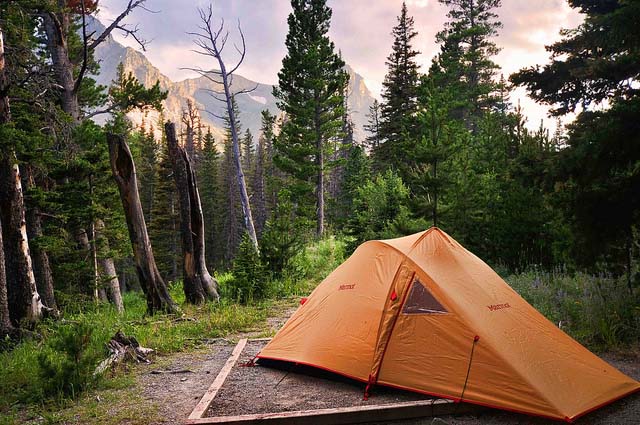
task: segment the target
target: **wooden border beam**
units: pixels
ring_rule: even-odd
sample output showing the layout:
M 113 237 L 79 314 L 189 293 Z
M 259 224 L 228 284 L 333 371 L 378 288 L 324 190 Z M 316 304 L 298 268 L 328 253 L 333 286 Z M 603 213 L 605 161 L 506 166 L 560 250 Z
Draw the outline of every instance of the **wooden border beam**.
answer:
M 184 424 L 188 425 L 211 424 L 245 425 L 252 424 L 268 424 L 272 423 L 283 424 L 325 425 L 334 424 L 348 424 L 370 422 L 381 422 L 462 413 L 478 410 L 478 407 L 464 403 L 459 403 L 444 399 L 437 399 L 385 404 L 295 411 L 231 416 L 203 417 L 247 344 L 248 339 L 241 339 L 237 344 L 232 353 L 210 387 L 205 393 Z
M 223 416 L 207 418 L 189 419 L 184 423 L 188 425 L 211 424 L 246 425 L 251 424 L 308 424 L 313 425 L 348 424 L 370 422 L 383 422 L 424 417 L 463 413 L 476 409 L 475 406 L 443 399 L 436 399 L 377 405 L 322 409 L 260 414 L 253 414 L 234 416 Z
M 189 420 L 201 419 L 210 406 L 214 398 L 222 386 L 225 380 L 232 369 L 247 343 L 247 339 L 246 338 L 239 341 L 225 364 L 209 388 L 205 393 L 190 415 Z

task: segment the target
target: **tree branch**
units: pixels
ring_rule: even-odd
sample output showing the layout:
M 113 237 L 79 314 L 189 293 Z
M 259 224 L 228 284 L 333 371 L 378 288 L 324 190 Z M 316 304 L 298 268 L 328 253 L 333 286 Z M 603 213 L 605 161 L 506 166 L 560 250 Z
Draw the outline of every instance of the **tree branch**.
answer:
M 83 55 L 82 64 L 74 85 L 73 92 L 76 93 L 78 92 L 87 69 L 88 63 L 88 40 L 86 28 L 86 11 L 85 0 L 80 1 L 81 6 L 82 22 L 83 50 Z
M 144 7 L 145 0 L 130 0 L 124 11 L 91 43 L 88 48 L 89 51 L 93 51 L 112 33 L 114 29 L 119 29 L 123 31 L 128 35 L 131 35 L 138 31 L 137 27 L 133 30 L 127 29 L 124 25 L 120 25 L 121 21 L 135 9 L 139 7 L 143 8 L 145 10 L 149 10 Z M 142 49 L 145 50 L 145 41 L 134 36 L 135 40 L 140 44 Z

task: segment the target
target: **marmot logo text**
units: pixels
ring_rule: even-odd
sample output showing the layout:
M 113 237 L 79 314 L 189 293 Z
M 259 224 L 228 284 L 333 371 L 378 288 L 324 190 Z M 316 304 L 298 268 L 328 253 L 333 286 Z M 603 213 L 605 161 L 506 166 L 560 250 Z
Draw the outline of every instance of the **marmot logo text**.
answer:
M 494 311 L 507 308 L 511 308 L 512 307 L 508 304 L 510 303 L 504 303 L 502 304 L 497 304 L 486 306 L 488 307 L 490 311 Z

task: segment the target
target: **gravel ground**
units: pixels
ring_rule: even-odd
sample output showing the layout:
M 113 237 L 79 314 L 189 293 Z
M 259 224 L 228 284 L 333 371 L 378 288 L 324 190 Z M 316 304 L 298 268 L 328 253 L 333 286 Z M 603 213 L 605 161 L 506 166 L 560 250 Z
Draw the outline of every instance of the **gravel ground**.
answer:
M 207 417 L 314 409 L 354 406 L 370 404 L 383 404 L 427 399 L 428 397 L 413 393 L 377 387 L 374 396 L 367 402 L 362 399 L 364 384 L 310 368 L 282 363 L 270 363 L 269 366 L 246 367 L 242 366 L 256 355 L 265 342 L 249 342 L 206 415 Z M 448 424 L 455 425 L 502 424 L 514 425 L 527 424 L 538 425 L 559 423 L 538 418 L 490 409 L 484 409 L 472 415 L 454 416 L 395 422 L 406 425 Z M 590 414 L 575 422 L 580 425 L 629 424 L 640 425 L 640 394 L 635 394 Z M 640 380 L 640 352 L 625 355 L 604 354 L 603 358 L 624 373 Z M 215 375 L 211 375 L 208 382 L 212 382 Z
M 363 400 L 364 384 L 343 378 L 339 376 L 303 366 L 293 366 L 289 363 L 269 362 L 269 366 L 243 367 L 266 344 L 262 342 L 249 342 L 232 371 L 227 378 L 222 388 L 214 400 L 206 416 L 211 417 L 233 415 L 342 407 L 376 404 L 384 404 L 427 399 L 429 398 L 419 394 L 376 387 L 375 396 L 368 401 Z
M 187 418 L 204 393 L 209 387 L 231 354 L 234 344 L 221 342 L 209 345 L 206 353 L 185 353 L 173 356 L 167 363 L 165 367 L 159 367 L 153 364 L 143 367 L 148 368 L 137 376 L 137 384 L 145 401 L 157 407 L 164 423 L 176 424 Z

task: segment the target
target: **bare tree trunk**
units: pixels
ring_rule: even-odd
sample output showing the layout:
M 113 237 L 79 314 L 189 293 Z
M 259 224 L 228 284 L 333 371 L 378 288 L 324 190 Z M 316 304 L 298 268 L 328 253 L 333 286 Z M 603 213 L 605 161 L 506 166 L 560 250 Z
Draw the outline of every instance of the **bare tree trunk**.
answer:
M 147 230 L 139 196 L 135 166 L 129 147 L 122 136 L 108 134 L 107 139 L 109 144 L 110 158 L 112 172 L 119 189 L 127 223 L 139 280 L 141 286 L 147 297 L 147 306 L 150 314 L 160 311 L 175 313 L 179 312 L 179 308 L 172 299 L 162 278 L 157 268 Z
M 33 200 L 27 199 L 26 204 L 27 232 L 29 240 L 32 242 L 31 247 L 32 259 L 37 288 L 40 295 L 41 295 L 43 304 L 50 309 L 53 315 L 58 315 L 58 309 L 54 294 L 53 277 L 48 254 L 46 251 L 33 242 L 43 236 L 40 210 Z M 24 173 L 23 180 L 28 191 L 35 187 L 35 181 L 31 168 L 28 164 L 24 169 Z
M 8 305 L 6 279 L 5 263 L 3 242 L 2 233 L 2 225 L 0 219 L 0 338 L 13 333 L 14 329 L 11 323 Z
M 29 246 L 26 225 L 24 202 L 18 164 L 13 153 L 4 153 L 0 167 L 0 206 L 3 232 L 7 286 L 8 301 L 11 319 L 14 324 L 18 325 L 25 320 L 30 323 L 36 323 L 41 317 L 44 309 L 37 290 Z
M 9 86 L 8 77 L 5 70 L 5 60 L 4 43 L 2 27 L 0 27 L 0 92 L 3 93 L 0 97 L 0 124 L 5 124 L 11 120 L 10 107 L 8 94 L 6 94 L 6 90 Z
M 79 105 L 77 93 L 75 89 L 76 81 L 73 74 L 74 65 L 70 60 L 67 41 L 70 25 L 70 14 L 68 13 L 57 15 L 52 12 L 43 14 L 44 29 L 47 36 L 47 46 L 51 56 L 53 67 L 58 83 L 61 88 L 61 104 L 63 111 L 70 115 L 74 124 L 79 122 L 81 113 Z
M 256 250 L 259 251 L 259 247 L 253 219 L 244 175 L 241 164 L 238 136 L 236 126 L 236 119 L 233 109 L 231 93 L 229 87 L 226 73 L 223 62 L 220 59 L 220 63 L 223 70 L 223 78 L 226 96 L 227 96 L 227 108 L 231 130 L 235 169 L 239 188 L 241 204 L 243 211 L 245 226 L 252 242 Z
M 11 323 L 9 310 L 8 306 L 7 289 L 4 248 L 2 233 L 3 229 L 2 224 L 2 217 L 4 217 L 3 207 L 0 203 L 0 337 L 13 333 L 13 327 Z M 4 44 L 3 41 L 3 32 L 0 26 L 0 90 L 3 91 L 7 86 L 7 77 L 5 73 Z M 5 124 L 10 121 L 10 112 L 8 96 L 0 96 L 0 125 Z M 2 192 L 2 186 L 0 186 L 0 197 Z M 4 168 L 4 163 L 0 164 Z M 0 178 L 2 173 L 0 169 Z
M 199 111 L 191 100 L 187 100 L 187 109 L 183 111 L 182 123 L 186 125 L 186 134 L 185 147 L 188 157 L 192 164 L 196 164 L 196 156 L 195 135 L 196 129 L 201 127 Z
M 4 273 L 7 301 L 9 308 L 9 319 L 16 325 L 20 325 L 25 320 L 30 323 L 34 323 L 41 319 L 43 307 L 36 287 L 28 241 L 23 193 L 18 164 L 13 150 L 0 151 L 0 217 L 3 247 L 3 253 Z M 10 105 L 6 90 L 8 84 L 5 69 L 5 56 L 2 30 L 0 27 L 0 94 L 0 125 L 6 124 L 11 121 Z
M 99 256 L 98 263 L 99 261 L 101 280 L 107 285 L 101 285 L 102 287 L 106 286 L 107 298 L 115 307 L 117 311 L 121 313 L 124 311 L 124 307 L 120 289 L 120 285 L 115 266 L 111 257 Z M 99 246 L 101 253 L 109 250 L 108 240 L 103 236 L 104 228 L 104 222 L 100 219 L 95 219 L 95 231 L 96 239 L 95 243 Z
M 246 47 L 244 35 L 238 24 L 238 28 L 242 43 L 241 47 L 235 46 L 240 56 L 239 62 L 228 71 L 222 56 L 228 34 L 224 36 L 224 20 L 217 31 L 212 28 L 213 10 L 211 4 L 207 11 L 199 9 L 203 33 L 190 33 L 196 36 L 195 44 L 202 49 L 199 53 L 212 57 L 218 62 L 219 70 L 212 71 L 221 81 L 224 91 L 224 99 L 216 96 L 214 91 L 214 98 L 226 103 L 227 113 L 232 139 L 232 147 L 242 209 L 243 210 L 245 227 L 256 250 L 259 251 L 258 241 L 255 228 L 244 174 L 242 170 L 238 131 L 236 127 L 236 119 L 233 104 L 234 95 L 251 92 L 253 90 L 243 90 L 233 93 L 231 89 L 231 81 L 233 74 L 240 66 L 244 60 L 246 52 Z M 190 68 L 202 75 L 206 75 L 208 71 Z M 211 79 L 211 75 L 206 77 Z
M 194 304 L 198 304 L 208 299 L 215 300 L 219 298 L 217 290 L 217 283 L 211 276 L 206 268 L 204 237 L 204 223 L 200 199 L 195 176 L 188 154 L 177 142 L 174 123 L 167 123 L 165 126 L 169 155 L 172 165 L 179 201 L 181 221 L 181 229 L 183 256 L 183 286 L 187 301 Z

